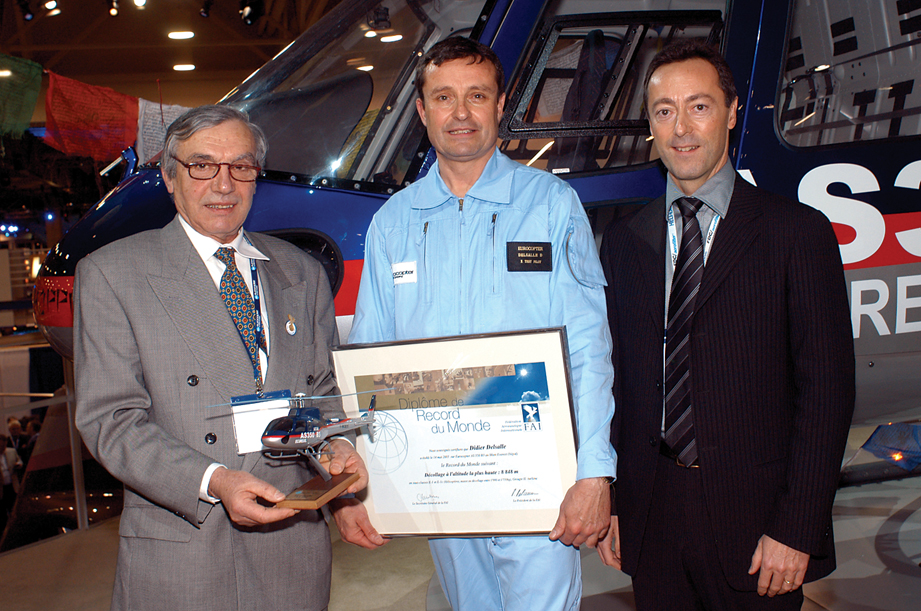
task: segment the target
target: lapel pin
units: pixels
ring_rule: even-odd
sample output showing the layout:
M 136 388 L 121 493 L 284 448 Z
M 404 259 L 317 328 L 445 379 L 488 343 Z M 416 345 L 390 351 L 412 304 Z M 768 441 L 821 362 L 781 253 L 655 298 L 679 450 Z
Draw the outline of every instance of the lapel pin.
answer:
M 288 314 L 288 320 L 285 324 L 285 328 L 287 333 L 292 336 L 295 335 L 297 329 L 294 321 L 294 317 Z

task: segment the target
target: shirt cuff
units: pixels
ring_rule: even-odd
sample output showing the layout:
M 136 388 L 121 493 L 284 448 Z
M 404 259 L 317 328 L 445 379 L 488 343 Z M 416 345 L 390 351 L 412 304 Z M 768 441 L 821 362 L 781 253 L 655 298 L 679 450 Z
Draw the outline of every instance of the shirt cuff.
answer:
M 219 468 L 226 468 L 225 465 L 218 463 L 212 463 L 206 470 L 202 478 L 199 494 L 199 499 L 206 502 L 213 504 L 220 502 L 220 499 L 212 496 L 208 494 L 209 484 L 210 486 L 210 480 L 215 470 Z
M 328 438 L 327 441 L 330 442 L 334 440 L 342 440 L 350 444 L 353 448 L 355 447 L 353 442 L 347 437 L 340 435 L 335 435 Z
M 594 452 L 590 449 L 584 447 L 579 449 L 578 456 L 578 461 L 576 479 L 578 480 L 596 477 L 616 477 L 617 457 L 613 450 L 608 442 L 608 448 L 600 448 Z

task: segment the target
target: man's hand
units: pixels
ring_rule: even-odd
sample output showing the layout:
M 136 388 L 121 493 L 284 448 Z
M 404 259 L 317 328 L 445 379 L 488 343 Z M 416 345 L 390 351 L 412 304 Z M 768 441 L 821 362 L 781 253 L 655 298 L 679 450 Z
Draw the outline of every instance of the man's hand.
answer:
M 334 439 L 328 444 L 331 455 L 327 469 L 331 475 L 338 475 L 342 473 L 358 473 L 361 477 L 341 494 L 353 494 L 367 487 L 369 477 L 368 472 L 361 457 L 350 443 L 342 439 Z
M 758 593 L 762 596 L 766 594 L 770 597 L 795 590 L 800 587 L 803 583 L 809 559 L 809 554 L 798 551 L 771 538 L 766 535 L 762 535 L 754 552 L 749 573 L 753 575 L 760 570 L 760 574 L 758 582 Z
M 288 508 L 267 507 L 258 503 L 257 499 L 261 498 L 273 504 L 284 500 L 285 495 L 272 485 L 246 472 L 221 467 L 214 471 L 209 482 L 208 491 L 209 495 L 220 499 L 231 520 L 242 526 L 252 526 L 274 522 L 292 517 L 298 511 Z
M 578 547 L 584 544 L 594 548 L 606 535 L 610 524 L 610 494 L 609 485 L 604 477 L 579 479 L 567 492 L 561 505 L 558 520 L 549 535 L 550 540 L 558 540 L 567 545 Z
M 343 499 L 339 498 L 332 500 L 329 505 L 341 537 L 347 542 L 369 549 L 375 549 L 385 544 L 387 540 L 382 537 L 371 524 L 365 507 L 358 499 L 352 498 Z
M 611 522 L 606 536 L 598 544 L 597 549 L 602 562 L 607 566 L 622 570 L 618 516 L 611 516 Z

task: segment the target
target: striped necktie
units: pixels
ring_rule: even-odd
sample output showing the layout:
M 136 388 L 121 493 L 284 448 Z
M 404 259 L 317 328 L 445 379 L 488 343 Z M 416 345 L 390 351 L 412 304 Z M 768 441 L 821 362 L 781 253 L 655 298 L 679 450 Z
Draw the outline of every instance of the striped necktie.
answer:
M 229 247 L 220 247 L 214 256 L 226 266 L 220 282 L 220 294 L 247 349 L 255 371 L 261 382 L 262 376 L 261 365 L 258 352 L 261 348 L 267 355 L 264 334 L 259 334 L 259 343 L 257 344 L 256 324 L 254 303 L 241 274 L 236 265 L 234 256 L 235 250 Z
M 697 296 L 702 278 L 704 266 L 702 235 L 696 215 L 702 204 L 700 200 L 685 197 L 676 200 L 683 219 L 682 239 L 673 277 L 668 310 L 665 357 L 665 442 L 685 465 L 693 465 L 698 457 L 696 441 L 694 434 L 690 373 L 690 335 Z

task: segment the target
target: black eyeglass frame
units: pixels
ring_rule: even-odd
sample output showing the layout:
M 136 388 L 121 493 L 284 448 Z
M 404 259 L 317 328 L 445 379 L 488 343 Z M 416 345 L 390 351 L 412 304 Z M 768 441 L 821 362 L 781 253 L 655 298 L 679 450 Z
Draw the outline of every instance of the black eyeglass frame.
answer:
M 259 166 L 230 162 L 217 162 L 203 161 L 188 163 L 184 162 L 173 155 L 170 155 L 175 161 L 187 169 L 189 173 L 190 178 L 203 181 L 212 180 L 218 175 L 221 166 L 227 166 L 232 179 L 238 182 L 255 182 L 262 170 Z M 214 172 L 212 176 L 208 178 L 199 178 L 192 175 L 192 167 L 197 165 L 204 166 L 214 166 Z M 241 168 L 245 168 L 249 170 L 256 170 L 256 177 L 250 180 L 242 179 L 237 178 L 234 174 L 233 167 Z

